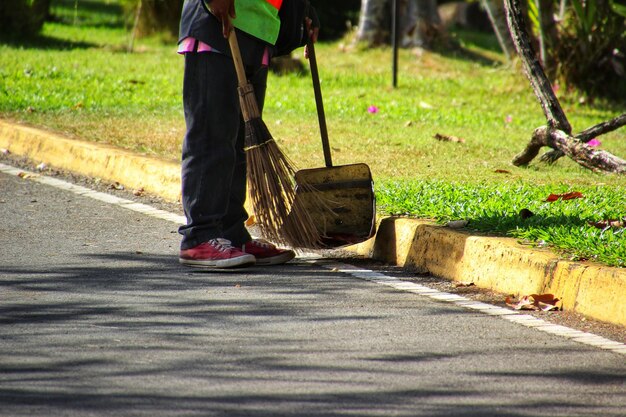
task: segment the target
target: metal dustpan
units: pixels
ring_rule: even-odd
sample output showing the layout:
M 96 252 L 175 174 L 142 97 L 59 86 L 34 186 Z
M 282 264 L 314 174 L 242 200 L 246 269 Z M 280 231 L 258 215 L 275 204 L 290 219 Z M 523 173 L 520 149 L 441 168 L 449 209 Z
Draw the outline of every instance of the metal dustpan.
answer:
M 333 166 L 330 150 L 314 46 L 312 42 L 308 42 L 308 51 L 325 162 L 326 167 L 299 170 L 295 173 L 296 189 L 294 204 L 304 205 L 311 216 L 320 236 L 320 242 L 323 247 L 332 248 L 363 242 L 375 235 L 376 225 L 376 208 L 373 181 L 369 167 L 363 163 L 337 166 Z

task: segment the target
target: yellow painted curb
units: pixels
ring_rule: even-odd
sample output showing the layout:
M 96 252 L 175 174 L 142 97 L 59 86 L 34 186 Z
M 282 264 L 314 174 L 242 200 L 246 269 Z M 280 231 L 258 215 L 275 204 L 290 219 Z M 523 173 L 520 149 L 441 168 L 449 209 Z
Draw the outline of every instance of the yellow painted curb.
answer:
M 564 309 L 578 312 L 589 317 L 626 327 L 626 269 L 608 267 L 600 265 L 567 261 L 562 260 L 548 250 L 529 249 L 517 243 L 515 239 L 474 236 L 423 220 L 396 218 L 386 218 L 381 221 L 376 236 L 365 243 L 351 247 L 356 253 L 379 260 L 451 280 L 472 282 L 477 286 L 516 296 L 550 293 L 561 300 Z
M 562 300 L 563 309 L 576 311 L 589 317 L 626 327 L 626 269 L 612 268 L 599 265 L 566 261 L 560 259 L 550 251 L 529 249 L 520 245 L 513 239 L 474 236 L 426 221 L 400 218 L 385 218 L 380 223 L 376 236 L 365 243 L 351 247 L 354 252 L 379 260 L 451 280 L 471 281 L 478 286 L 509 294 L 520 295 L 551 293 Z M 142 189 L 171 201 L 180 200 L 180 165 L 176 162 L 153 157 L 143 156 L 111 146 L 70 139 L 36 129 L 0 120 L 0 148 L 5 148 L 17 155 L 25 156 L 34 161 L 43 162 L 52 166 L 122 184 L 131 189 Z
M 83 141 L 68 139 L 61 136 L 40 130 L 0 120 L 0 148 L 4 148 L 17 155 L 25 156 L 34 161 L 43 162 L 54 167 L 67 170 L 113 182 L 118 182 L 129 189 L 143 189 L 147 192 L 155 194 L 171 201 L 180 201 L 180 164 L 173 161 L 152 157 L 144 156 L 112 146 Z

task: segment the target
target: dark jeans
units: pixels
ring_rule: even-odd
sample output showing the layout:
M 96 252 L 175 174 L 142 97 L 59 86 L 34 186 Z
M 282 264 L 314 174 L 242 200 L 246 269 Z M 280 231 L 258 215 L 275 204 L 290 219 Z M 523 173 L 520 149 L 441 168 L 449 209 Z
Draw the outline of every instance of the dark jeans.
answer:
M 220 53 L 186 53 L 185 58 L 185 68 L 183 84 L 183 104 L 187 131 L 184 139 L 182 153 L 182 202 L 187 224 L 178 229 L 182 236 L 181 249 L 188 249 L 214 238 L 225 238 L 239 246 L 251 239 L 244 223 L 248 216 L 244 207 L 246 195 L 246 162 L 243 147 L 245 131 L 237 91 L 237 79 L 232 59 Z M 249 81 L 253 84 L 260 110 L 263 105 L 266 87 L 267 67 L 246 68 Z

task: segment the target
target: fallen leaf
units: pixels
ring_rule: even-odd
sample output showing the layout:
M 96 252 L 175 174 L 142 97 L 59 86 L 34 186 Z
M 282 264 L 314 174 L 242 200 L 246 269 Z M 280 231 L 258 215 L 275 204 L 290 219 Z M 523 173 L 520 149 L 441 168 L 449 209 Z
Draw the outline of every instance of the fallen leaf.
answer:
M 573 192 L 558 194 L 552 194 L 552 193 L 547 197 L 545 201 L 548 202 L 554 202 L 560 200 L 558 199 L 565 200 L 569 200 L 579 198 L 584 198 L 584 195 L 579 192 L 575 191 Z
M 255 215 L 253 214 L 248 217 L 249 218 L 245 221 L 245 225 L 249 227 L 254 225 L 256 222 Z
M 588 224 L 594 227 L 605 230 L 611 228 L 626 228 L 626 215 L 620 219 L 611 219 L 603 220 L 595 222 L 589 221 Z
M 143 195 L 145 191 L 143 187 L 133 191 L 133 194 L 136 196 L 141 196 Z
M 456 282 L 452 285 L 456 288 L 467 287 L 474 286 L 476 285 L 472 282 Z
M 497 169 L 493 171 L 496 173 L 507 174 L 511 174 L 511 172 L 507 170 L 501 169 Z
M 552 304 L 540 302 L 538 302 L 538 306 L 540 310 L 544 311 L 548 311 L 559 310 L 558 306 Z
M 540 302 L 547 303 L 554 305 L 560 300 L 557 298 L 552 294 L 533 294 L 529 296 L 536 302 Z
M 109 187 L 109 189 L 120 190 L 124 190 L 124 186 L 118 182 L 114 182 L 116 183 L 112 183 Z
M 517 300 L 512 299 L 509 297 L 507 297 L 507 305 L 517 310 L 535 310 L 533 303 L 528 296 L 524 296 L 519 300 L 515 301 Z
M 465 143 L 465 139 L 454 136 L 449 135 L 445 135 L 437 133 L 433 136 L 436 140 L 447 142 L 461 143 Z
M 511 297 L 506 297 L 505 301 L 507 305 L 517 310 L 549 311 L 556 310 L 560 308 L 556 305 L 559 299 L 555 298 L 553 294 L 533 294 L 524 296 L 517 300 Z
M 34 174 L 25 172 L 20 172 L 16 175 L 19 177 L 24 179 L 35 178 L 39 176 L 38 174 Z

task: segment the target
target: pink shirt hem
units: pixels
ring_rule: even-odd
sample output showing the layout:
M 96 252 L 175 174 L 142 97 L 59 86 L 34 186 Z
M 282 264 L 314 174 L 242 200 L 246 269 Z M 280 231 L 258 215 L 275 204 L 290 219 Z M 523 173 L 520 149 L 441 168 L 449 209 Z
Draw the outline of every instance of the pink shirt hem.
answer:
M 213 48 L 209 45 L 203 42 L 199 41 L 192 37 L 187 37 L 180 42 L 178 46 L 177 53 L 182 54 L 193 52 L 215 52 L 219 53 L 221 52 Z M 262 61 L 262 65 L 267 66 L 269 65 L 270 58 L 269 57 L 269 50 L 266 46 L 264 53 Z M 198 43 L 197 51 L 195 48 L 196 40 Z

